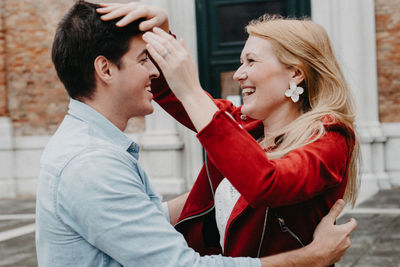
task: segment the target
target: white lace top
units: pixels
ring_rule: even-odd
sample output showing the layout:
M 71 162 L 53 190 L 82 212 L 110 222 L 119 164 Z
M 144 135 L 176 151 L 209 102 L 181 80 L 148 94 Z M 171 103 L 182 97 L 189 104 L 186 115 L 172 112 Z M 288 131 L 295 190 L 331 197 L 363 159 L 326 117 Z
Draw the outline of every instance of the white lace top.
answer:
M 224 246 L 224 240 L 225 232 L 228 220 L 232 212 L 233 208 L 240 196 L 240 194 L 225 177 L 218 186 L 215 192 L 215 203 L 216 221 L 220 236 L 220 244 L 223 250 Z

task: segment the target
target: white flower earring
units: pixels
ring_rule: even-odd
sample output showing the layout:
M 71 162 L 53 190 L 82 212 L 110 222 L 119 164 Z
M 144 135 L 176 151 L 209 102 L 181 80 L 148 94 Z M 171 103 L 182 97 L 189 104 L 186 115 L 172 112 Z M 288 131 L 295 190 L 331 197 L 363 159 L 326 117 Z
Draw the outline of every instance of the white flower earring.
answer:
M 290 89 L 286 90 L 285 92 L 285 96 L 290 97 L 294 103 L 298 102 L 299 98 L 299 97 L 304 91 L 305 90 L 301 87 L 298 87 L 294 81 L 290 82 Z

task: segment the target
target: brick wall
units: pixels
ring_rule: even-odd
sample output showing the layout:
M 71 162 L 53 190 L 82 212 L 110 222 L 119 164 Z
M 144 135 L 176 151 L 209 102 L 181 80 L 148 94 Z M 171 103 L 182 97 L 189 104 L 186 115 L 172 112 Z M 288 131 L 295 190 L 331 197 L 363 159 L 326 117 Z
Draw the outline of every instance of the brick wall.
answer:
M 400 122 L 400 0 L 375 0 L 376 22 L 377 52 L 378 77 L 379 99 L 379 104 L 380 122 Z
M 68 98 L 62 85 L 58 80 L 50 58 L 52 41 L 57 23 L 65 11 L 74 2 L 70 0 L 59 1 L 47 0 L 35 1 L 27 0 L 4 0 L 5 4 L 4 12 L 6 37 L 5 42 L 7 67 L 6 71 L 9 102 L 8 106 L 14 129 L 15 136 L 28 135 L 43 135 L 53 132 L 62 118 L 65 114 Z
M 0 116 L 7 113 L 7 104 L 9 115 L 13 121 L 14 133 L 17 136 L 44 135 L 53 134 L 66 112 L 69 99 L 62 84 L 58 79 L 51 61 L 51 46 L 57 24 L 65 13 L 73 4 L 76 0 L 0 0 L 1 10 L 3 14 L 3 22 L 0 18 Z M 139 118 L 132 121 L 129 127 L 130 132 L 144 131 L 144 120 Z
M 4 22 L 3 18 L 4 14 L 4 1 L 0 0 L 0 116 L 7 116 L 8 111 L 7 106 L 7 92 L 5 70 L 5 39 Z

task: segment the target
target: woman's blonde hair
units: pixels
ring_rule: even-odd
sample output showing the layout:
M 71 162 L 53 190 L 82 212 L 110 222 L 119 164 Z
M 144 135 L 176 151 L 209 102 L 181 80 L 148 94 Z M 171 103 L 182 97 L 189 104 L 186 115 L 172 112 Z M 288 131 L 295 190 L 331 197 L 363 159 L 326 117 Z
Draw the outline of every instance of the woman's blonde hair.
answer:
M 304 74 L 304 80 L 300 85 L 305 89 L 305 93 L 300 96 L 302 114 L 294 121 L 287 125 L 284 129 L 274 134 L 272 138 L 282 137 L 278 147 L 272 152 L 268 153 L 269 158 L 278 158 L 282 157 L 292 150 L 313 142 L 322 136 L 326 130 L 322 118 L 333 118 L 340 123 L 346 125 L 348 142 L 350 151 L 348 177 L 344 200 L 355 205 L 359 184 L 358 177 L 360 157 L 359 152 L 359 144 L 354 135 L 355 107 L 352 94 L 333 52 L 328 35 L 324 28 L 308 19 L 294 19 L 277 16 L 265 15 L 252 21 L 245 27 L 249 35 L 255 36 L 266 39 L 271 43 L 280 62 L 289 67 L 295 67 L 301 69 Z

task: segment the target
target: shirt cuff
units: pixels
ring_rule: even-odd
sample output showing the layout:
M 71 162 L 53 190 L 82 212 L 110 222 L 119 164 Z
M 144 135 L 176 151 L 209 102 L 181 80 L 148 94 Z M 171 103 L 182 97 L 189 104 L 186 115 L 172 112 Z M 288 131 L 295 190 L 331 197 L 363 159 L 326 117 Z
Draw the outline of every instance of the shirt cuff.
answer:
M 254 267 L 262 267 L 261 260 L 257 258 L 243 257 L 239 257 L 237 258 L 233 258 L 235 262 L 235 267 L 249 267 L 247 266 Z

